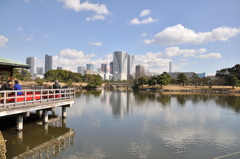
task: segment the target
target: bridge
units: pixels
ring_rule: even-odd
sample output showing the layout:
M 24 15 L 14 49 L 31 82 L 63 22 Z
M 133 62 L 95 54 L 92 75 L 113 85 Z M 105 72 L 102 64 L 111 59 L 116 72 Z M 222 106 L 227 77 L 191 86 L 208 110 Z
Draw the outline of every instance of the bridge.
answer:
M 131 88 L 133 87 L 133 84 L 125 83 L 110 83 L 110 87 L 111 86 L 114 88 L 124 87 Z
M 61 89 L 50 89 L 28 90 L 20 90 L 16 91 L 12 90 L 6 91 L 1 91 L 0 94 L 1 94 L 0 99 L 0 118 L 4 117 L 15 116 L 16 116 L 16 130 L 20 132 L 23 128 L 23 117 L 27 117 L 30 116 L 30 111 L 35 111 L 40 115 L 38 116 L 42 116 L 42 121 L 44 124 L 48 123 L 48 111 L 55 111 L 56 106 L 57 107 L 62 107 L 62 117 L 66 119 L 66 109 L 67 107 L 71 107 L 74 102 L 75 96 L 75 88 L 65 88 Z M 23 95 L 17 95 L 17 92 L 22 92 Z

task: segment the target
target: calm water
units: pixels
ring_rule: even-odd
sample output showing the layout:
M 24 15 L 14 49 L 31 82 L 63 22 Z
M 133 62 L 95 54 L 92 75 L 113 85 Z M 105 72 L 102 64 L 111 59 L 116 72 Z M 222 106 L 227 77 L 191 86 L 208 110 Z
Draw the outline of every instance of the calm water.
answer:
M 86 92 L 78 93 L 75 103 L 72 108 L 67 108 L 67 119 L 63 120 L 56 117 L 61 114 L 61 109 L 56 109 L 56 114 L 51 115 L 52 122 L 47 125 L 41 125 L 37 115 L 31 114 L 31 120 L 27 119 L 24 126 L 24 131 L 19 134 L 14 131 L 14 120 L 7 120 L 8 124 L 1 124 L 6 121 L 2 119 L 0 128 L 4 137 L 7 141 L 7 157 L 12 158 L 15 156 L 42 158 L 65 158 L 69 159 L 86 158 L 97 158 L 124 159 L 128 158 L 175 159 L 203 159 L 216 158 L 233 159 L 240 158 L 240 97 L 227 95 L 191 94 L 167 94 L 143 92 L 99 91 L 90 91 Z

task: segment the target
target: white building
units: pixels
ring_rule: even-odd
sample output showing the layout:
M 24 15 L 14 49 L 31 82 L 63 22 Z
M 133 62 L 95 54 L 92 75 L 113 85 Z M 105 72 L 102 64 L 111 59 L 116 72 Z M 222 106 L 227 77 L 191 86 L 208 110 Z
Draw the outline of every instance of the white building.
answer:
M 85 75 L 85 67 L 78 67 L 77 70 L 77 72 L 83 75 Z
M 122 80 L 127 80 L 127 68 L 128 60 L 128 56 L 127 52 L 121 51 L 115 51 L 113 55 L 113 71 L 114 79 L 115 81 Z

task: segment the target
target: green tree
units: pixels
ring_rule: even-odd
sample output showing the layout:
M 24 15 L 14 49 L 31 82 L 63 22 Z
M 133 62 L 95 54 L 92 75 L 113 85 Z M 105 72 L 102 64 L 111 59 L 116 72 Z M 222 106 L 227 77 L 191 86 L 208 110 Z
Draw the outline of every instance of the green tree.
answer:
M 148 85 L 151 86 L 155 86 L 156 83 L 154 79 L 153 80 L 152 78 L 148 80 Z
M 199 78 L 197 74 L 193 73 L 192 78 L 191 76 L 190 82 L 194 84 L 197 89 L 197 85 L 201 83 L 201 79 L 200 76 Z
M 160 75 L 158 75 L 157 80 L 157 84 L 159 84 L 162 88 L 163 84 L 164 86 L 168 85 L 171 81 L 171 76 L 166 72 L 164 72 Z
M 143 86 L 143 85 L 148 83 L 148 81 L 146 77 L 140 77 L 138 80 L 139 85 L 141 85 L 143 89 Z
M 28 70 L 24 69 L 13 69 L 13 77 L 19 79 L 17 80 L 25 81 L 29 81 L 31 77 L 31 75 Z
M 180 73 L 179 75 L 178 73 L 177 80 L 178 78 L 178 83 L 183 85 L 183 88 L 185 84 L 188 80 L 188 79 L 184 73 Z
M 232 75 L 228 76 L 228 78 L 227 83 L 231 86 L 233 87 L 234 90 L 234 86 L 237 86 L 238 84 L 238 79 L 235 75 Z

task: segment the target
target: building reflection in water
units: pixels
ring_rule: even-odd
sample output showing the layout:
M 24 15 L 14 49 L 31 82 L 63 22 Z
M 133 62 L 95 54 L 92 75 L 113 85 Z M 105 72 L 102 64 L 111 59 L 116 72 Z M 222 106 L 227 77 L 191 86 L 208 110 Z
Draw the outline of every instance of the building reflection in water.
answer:
M 75 131 L 72 129 L 66 127 L 66 120 L 59 117 L 55 118 L 49 119 L 49 123 L 44 125 L 40 122 L 24 126 L 24 130 L 22 132 L 18 132 L 17 135 L 13 134 L 11 130 L 7 131 L 4 131 L 4 136 L 6 136 L 7 142 L 6 141 L 7 149 L 7 158 L 21 159 L 30 158 L 48 158 L 46 159 L 57 157 L 60 152 L 65 150 L 74 145 L 74 141 Z

